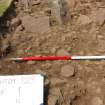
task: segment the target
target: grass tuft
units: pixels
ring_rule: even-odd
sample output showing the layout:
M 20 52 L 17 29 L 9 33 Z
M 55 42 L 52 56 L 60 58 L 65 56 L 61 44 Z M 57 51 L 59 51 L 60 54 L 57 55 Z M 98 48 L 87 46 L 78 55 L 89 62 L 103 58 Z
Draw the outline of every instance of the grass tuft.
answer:
M 11 2 L 14 0 L 0 0 L 0 17 L 1 17 L 11 4 Z

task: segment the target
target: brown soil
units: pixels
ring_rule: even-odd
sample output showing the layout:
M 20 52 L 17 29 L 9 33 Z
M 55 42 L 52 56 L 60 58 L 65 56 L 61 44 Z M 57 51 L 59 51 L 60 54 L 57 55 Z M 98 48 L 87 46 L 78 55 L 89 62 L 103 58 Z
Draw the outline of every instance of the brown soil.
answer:
M 87 61 L 89 60 L 81 61 L 41 61 L 19 62 L 10 62 L 12 61 L 7 62 L 6 59 L 12 57 L 32 56 L 35 55 L 64 55 L 68 54 L 73 55 L 104 55 L 105 53 L 105 0 L 79 0 L 71 14 L 72 17 L 70 25 L 58 25 L 54 24 L 53 26 L 48 26 L 45 24 L 46 28 L 50 28 L 47 32 L 41 33 L 26 32 L 19 19 L 25 16 L 29 15 L 33 17 L 39 16 L 41 17 L 46 16 L 50 7 L 49 0 L 36 0 L 40 2 L 33 5 L 32 4 L 28 7 L 22 5 L 20 0 L 14 1 L 16 15 L 10 13 L 6 24 L 11 24 L 7 28 L 4 27 L 6 32 L 1 32 L 1 39 L 0 43 L 1 49 L 0 72 L 0 75 L 19 74 L 29 74 L 40 73 L 45 76 L 45 105 L 104 105 L 105 95 L 105 73 L 104 69 L 105 65 L 105 60 L 99 61 Z M 26 51 L 27 48 L 31 48 L 31 51 L 29 52 Z M 22 0 L 23 2 L 28 0 Z M 14 21 L 12 25 L 11 26 L 12 21 Z M 67 72 L 64 72 L 64 68 L 65 70 Z M 43 28 L 40 29 L 43 31 Z M 36 1 L 32 0 L 30 1 Z M 31 22 L 31 20 L 28 21 Z

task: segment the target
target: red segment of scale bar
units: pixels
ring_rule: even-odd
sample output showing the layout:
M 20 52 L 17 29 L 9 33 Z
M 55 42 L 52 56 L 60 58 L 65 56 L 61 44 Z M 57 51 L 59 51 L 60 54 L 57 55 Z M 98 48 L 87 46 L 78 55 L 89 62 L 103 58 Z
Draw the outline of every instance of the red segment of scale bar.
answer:
M 73 59 L 69 56 L 35 56 L 33 57 L 25 57 L 21 59 L 25 61 L 34 60 L 69 60 Z

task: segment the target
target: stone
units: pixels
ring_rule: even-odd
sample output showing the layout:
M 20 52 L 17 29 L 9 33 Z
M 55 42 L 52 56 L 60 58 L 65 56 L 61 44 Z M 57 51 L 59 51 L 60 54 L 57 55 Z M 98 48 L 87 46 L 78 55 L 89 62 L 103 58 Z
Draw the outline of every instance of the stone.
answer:
M 23 31 L 25 29 L 21 26 L 23 25 L 19 25 L 16 29 L 15 32 Z
M 62 24 L 61 13 L 61 9 L 60 11 L 61 8 L 59 4 L 60 0 L 53 0 L 52 2 L 52 6 L 51 15 L 52 21 L 54 21 L 58 23 L 58 24 Z M 53 23 L 52 22 L 52 24 L 53 24 Z
M 75 73 L 74 67 L 69 65 L 66 65 L 61 68 L 61 73 L 60 74 L 64 77 L 70 77 L 74 75 Z
M 46 72 L 43 71 L 39 69 L 40 70 L 36 70 L 35 72 L 36 74 L 40 74 L 44 76 L 46 76 Z
M 33 61 L 27 61 L 27 64 L 29 65 L 33 65 L 37 62 Z
M 58 105 L 58 103 L 59 97 L 57 96 L 52 96 L 54 95 L 50 96 L 49 95 L 48 101 L 48 105 Z
M 37 33 L 41 33 L 48 32 L 50 30 L 50 26 L 49 17 L 48 16 L 44 16 L 35 18 L 31 16 L 27 15 L 28 16 L 24 16 L 21 20 L 22 20 L 22 24 L 26 31 L 27 32 Z M 30 21 L 29 22 L 29 20 L 30 20 Z
M 51 50 L 51 53 L 54 53 L 55 55 L 57 48 L 53 47 Z
M 18 50 L 17 53 L 19 55 L 23 55 L 24 54 L 24 50 Z
M 45 88 L 46 87 L 50 85 L 50 80 L 49 79 L 45 79 L 44 86 L 45 84 Z
M 90 25 L 88 24 L 92 23 L 92 21 L 88 16 L 84 15 L 80 15 L 78 19 L 77 20 L 77 24 L 82 25 Z
M 41 0 L 33 0 L 32 3 L 32 5 L 39 5 L 41 2 Z
M 104 105 L 103 101 L 99 96 L 98 98 L 97 96 L 93 98 L 91 104 L 92 105 Z
M 28 11 L 30 8 L 31 0 L 21 0 L 21 4 L 23 9 L 25 10 L 23 11 Z
M 97 95 L 98 94 L 101 94 L 102 93 L 101 88 L 98 87 L 96 90 Z
M 54 21 L 60 25 L 67 23 L 70 23 L 71 16 L 69 10 L 67 3 L 67 2 L 60 0 L 53 0 L 52 3 L 51 18 L 52 16 L 53 21 Z
M 18 18 L 13 18 L 11 21 L 11 26 L 14 28 L 18 27 L 21 23 L 21 20 Z
M 6 39 L 2 41 L 1 52 L 3 55 L 4 55 L 10 52 L 11 48 L 11 42 L 7 39 Z
M 66 79 L 62 79 L 54 77 L 50 79 L 51 83 L 51 85 L 57 85 L 66 83 L 68 81 Z
M 105 8 L 100 8 L 96 11 L 93 11 L 90 16 L 93 22 L 94 22 L 98 25 L 103 25 L 105 20 Z
M 56 54 L 58 56 L 70 56 L 70 54 L 66 51 L 63 49 L 59 49 Z
M 104 44 L 105 46 L 105 41 L 103 39 L 99 39 L 98 42 L 98 47 L 97 51 L 100 52 L 104 52 L 105 51 L 105 47 Z
M 59 88 L 55 87 L 56 88 L 52 88 L 50 91 L 50 94 L 54 95 L 59 96 L 61 93 Z
M 52 64 L 48 62 L 44 64 L 43 63 L 42 67 L 47 70 L 48 69 L 50 69 L 52 65 Z
M 76 6 L 77 2 L 77 0 L 65 0 L 67 3 L 70 11 L 73 11 Z

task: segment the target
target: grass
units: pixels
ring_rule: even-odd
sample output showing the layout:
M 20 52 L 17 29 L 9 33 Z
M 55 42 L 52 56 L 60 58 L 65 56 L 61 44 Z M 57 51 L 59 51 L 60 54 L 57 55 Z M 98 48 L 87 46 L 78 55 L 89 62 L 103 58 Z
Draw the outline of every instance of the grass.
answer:
M 8 8 L 13 0 L 0 0 L 0 18 Z

